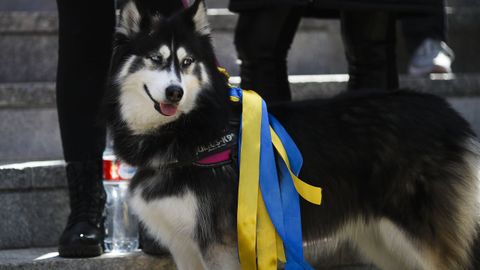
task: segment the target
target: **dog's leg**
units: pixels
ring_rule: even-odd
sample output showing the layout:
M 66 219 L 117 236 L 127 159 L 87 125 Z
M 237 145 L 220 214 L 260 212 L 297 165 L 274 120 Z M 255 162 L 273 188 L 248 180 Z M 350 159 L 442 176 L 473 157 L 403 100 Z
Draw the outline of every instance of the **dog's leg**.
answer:
M 209 249 L 206 258 L 208 269 L 213 270 L 236 270 L 240 269 L 240 266 L 236 244 L 232 245 L 218 244 L 213 244 Z
M 130 200 L 133 209 L 140 218 L 152 236 L 170 251 L 179 270 L 206 270 L 207 268 L 200 248 L 195 238 L 195 233 L 197 221 L 197 199 L 195 195 L 187 190 L 183 195 L 164 197 L 164 198 L 147 201 L 143 198 L 141 190 L 136 190 Z
M 426 259 L 422 246 L 418 240 L 414 240 L 388 219 L 383 219 L 378 222 L 378 235 L 383 245 L 382 249 L 386 252 L 390 253 L 390 256 L 395 258 L 395 261 L 399 261 L 401 265 L 405 265 L 405 269 L 428 270 L 433 269 L 437 269 L 433 264 Z M 390 266 L 384 269 L 394 269 Z
M 206 263 L 204 261 L 203 256 L 199 248 L 197 243 L 190 238 L 176 236 L 172 240 L 169 245 L 169 249 L 176 264 L 178 270 L 206 270 L 211 268 L 206 267 Z
M 348 238 L 355 244 L 361 254 L 374 263 L 378 267 L 385 270 L 425 270 L 431 268 L 425 268 L 419 260 L 419 256 L 416 248 L 406 235 L 392 223 L 385 219 L 378 221 L 374 221 L 368 224 L 357 222 L 349 226 Z

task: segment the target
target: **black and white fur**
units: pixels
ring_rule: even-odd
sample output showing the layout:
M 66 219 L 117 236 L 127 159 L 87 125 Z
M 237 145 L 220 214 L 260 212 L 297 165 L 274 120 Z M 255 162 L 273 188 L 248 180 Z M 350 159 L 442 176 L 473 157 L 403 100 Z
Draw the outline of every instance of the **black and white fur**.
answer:
M 479 190 L 480 146 L 469 125 L 443 99 L 430 95 L 405 91 L 348 93 L 326 100 L 315 100 L 272 106 L 268 110 L 278 118 L 296 142 L 305 158 L 301 178 L 323 188 L 323 204 L 317 207 L 302 200 L 302 221 L 306 252 L 315 262 L 315 244 L 326 238 L 352 242 L 364 256 L 382 269 L 473 269 L 474 249 L 476 245 L 479 209 Z M 112 64 L 111 88 L 108 99 L 109 121 L 116 153 L 127 162 L 139 168 L 131 183 L 131 206 L 152 235 L 170 251 L 179 269 L 239 269 L 236 236 L 237 165 L 233 163 L 213 168 L 203 168 L 191 165 L 178 166 L 176 162 L 189 160 L 197 147 L 213 141 L 221 135 L 232 113 L 226 79 L 217 70 L 204 3 L 197 0 L 191 7 L 169 18 L 141 9 L 141 1 L 130 2 L 122 9 Z M 181 99 L 173 101 L 167 94 L 170 85 L 182 90 Z M 168 114 L 158 104 L 171 109 Z

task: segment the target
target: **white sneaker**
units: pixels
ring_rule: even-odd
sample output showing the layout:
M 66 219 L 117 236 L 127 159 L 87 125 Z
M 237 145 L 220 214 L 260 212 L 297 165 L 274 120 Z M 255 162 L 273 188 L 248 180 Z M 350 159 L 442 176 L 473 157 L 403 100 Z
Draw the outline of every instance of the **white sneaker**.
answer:
M 410 64 L 408 70 L 409 74 L 415 76 L 423 76 L 428 75 L 432 73 L 451 73 L 451 64 L 454 59 L 454 54 L 452 50 L 445 42 L 428 38 L 424 40 L 420 46 L 416 50 L 411 59 Z

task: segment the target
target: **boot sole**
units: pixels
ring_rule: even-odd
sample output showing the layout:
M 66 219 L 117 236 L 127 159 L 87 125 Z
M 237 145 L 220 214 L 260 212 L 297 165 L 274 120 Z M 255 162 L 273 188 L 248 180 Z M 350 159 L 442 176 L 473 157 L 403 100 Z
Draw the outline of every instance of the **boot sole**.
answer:
M 69 246 L 59 246 L 58 250 L 59 254 L 60 257 L 71 258 L 84 258 L 100 256 L 103 252 L 103 247 L 99 244 L 97 245 L 91 245 Z

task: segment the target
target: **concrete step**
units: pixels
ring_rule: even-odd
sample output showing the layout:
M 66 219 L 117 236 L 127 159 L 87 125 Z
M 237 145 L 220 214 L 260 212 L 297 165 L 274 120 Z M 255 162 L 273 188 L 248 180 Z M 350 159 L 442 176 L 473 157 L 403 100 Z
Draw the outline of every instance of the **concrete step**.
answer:
M 76 269 L 95 270 L 101 269 L 104 270 L 174 270 L 176 268 L 171 258 L 167 256 L 161 257 L 155 257 L 146 255 L 140 251 L 124 254 L 105 254 L 101 256 L 92 258 L 67 259 L 58 257 L 58 253 L 56 252 L 56 248 L 32 248 L 26 249 L 0 250 L 0 270 L 72 270 Z
M 9 64 L 0 66 L 0 82 L 17 82 L 54 81 L 56 75 L 57 53 L 58 48 L 57 27 L 58 19 L 56 13 L 47 11 L 37 12 L 17 11 L 13 12 L 0 12 L 0 62 Z M 323 20 L 325 21 L 307 19 L 302 23 L 295 42 L 301 44 L 293 46 L 297 48 L 306 45 L 312 53 L 306 54 L 298 49 L 293 49 L 289 61 L 291 72 L 298 74 L 301 69 L 318 71 L 314 73 L 330 73 L 346 71 L 344 62 L 338 60 L 336 56 L 343 57 L 343 49 L 337 45 L 341 43 L 339 32 L 338 22 L 333 20 Z M 214 30 L 212 34 L 220 63 L 229 69 L 232 74 L 238 74 L 238 69 L 236 53 L 233 43 L 233 31 L 238 17 L 224 9 L 209 9 L 209 19 Z M 317 59 L 322 61 L 312 61 L 312 54 Z
M 55 104 L 55 87 L 54 83 L 10 83 L 0 84 L 0 122 L 0 161 L 36 160 L 57 159 L 61 159 L 62 157 L 60 136 L 58 128 L 58 120 Z
M 0 161 L 42 160 L 49 159 L 62 159 L 62 153 L 55 102 L 54 83 L 8 83 L 0 85 L 0 119 L 4 119 L 0 123 Z M 480 107 L 477 98 L 471 98 L 480 96 L 480 74 L 459 74 L 454 77 L 413 78 L 406 76 L 401 76 L 401 86 L 407 87 L 441 95 L 447 97 L 458 110 L 471 122 L 478 134 L 480 134 Z M 332 96 L 346 89 L 347 75 L 319 75 L 301 76 L 290 76 L 292 84 L 292 92 L 294 99 L 317 98 Z M 231 79 L 238 83 L 238 76 Z
M 57 113 L 55 107 L 55 85 L 52 83 L 8 83 L 4 84 L 0 84 L 0 117 L 3 121 L 0 121 L 0 133 L 2 137 L 0 140 L 0 160 L 42 160 L 55 158 L 62 159 L 60 137 L 58 129 Z
M 56 74 L 57 52 L 57 16 L 55 11 L 5 11 L 0 13 L 0 62 L 7 63 L 0 66 L 0 82 L 19 82 L 54 81 Z M 340 28 L 338 20 L 303 19 L 291 48 L 288 59 L 289 74 L 325 74 L 346 73 L 346 68 L 344 52 L 340 34 Z M 450 44 L 456 53 L 457 57 L 453 67 L 456 72 L 480 72 L 480 55 L 475 52 L 480 45 L 480 24 L 475 22 L 480 13 L 480 6 L 472 7 L 458 7 L 449 9 L 449 35 L 451 39 Z M 238 74 L 238 68 L 236 52 L 233 43 L 233 31 L 238 17 L 223 9 L 209 9 L 209 19 L 213 28 L 213 38 L 220 63 L 229 69 L 233 76 Z M 404 72 L 408 56 L 399 45 L 400 65 L 400 70 Z
M 0 249 L 9 249 L 48 246 L 55 246 L 58 241 L 60 234 L 64 228 L 69 211 L 69 203 L 63 162 L 57 161 L 45 161 L 41 162 L 34 162 L 0 165 Z
M 55 248 L 34 248 L 30 249 L 26 249 L 6 250 L 0 251 L 0 270 L 69 270 L 71 269 L 96 270 L 100 269 L 105 270 L 176 270 L 173 260 L 168 255 L 156 257 L 147 255 L 139 251 L 123 254 L 105 254 L 101 256 L 93 258 L 70 259 L 60 258 Z M 374 270 L 378 269 L 367 264 L 353 263 L 346 262 L 333 266 L 326 263 L 314 268 L 321 270 L 323 269 L 358 270 Z

